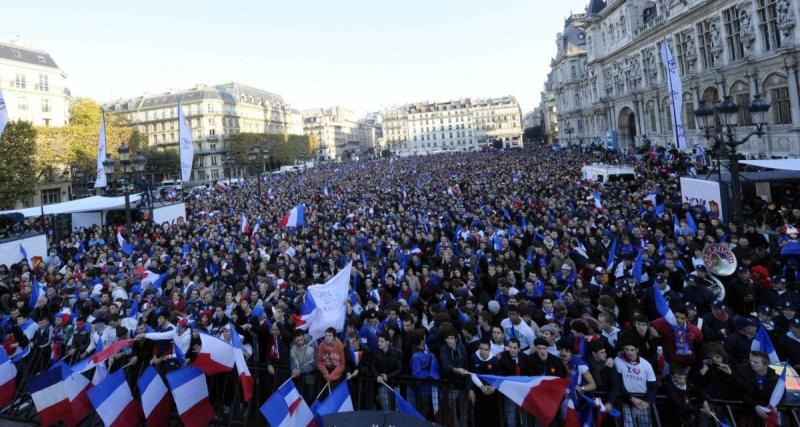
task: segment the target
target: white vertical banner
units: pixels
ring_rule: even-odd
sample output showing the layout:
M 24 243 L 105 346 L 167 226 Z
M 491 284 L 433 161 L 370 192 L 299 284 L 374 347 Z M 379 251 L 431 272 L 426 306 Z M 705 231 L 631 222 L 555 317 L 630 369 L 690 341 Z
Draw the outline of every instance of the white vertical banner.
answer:
M 1 137 L 6 126 L 8 122 L 8 113 L 6 104 L 1 90 L 0 93 L 0 137 Z
M 103 188 L 107 186 L 107 178 L 103 163 L 106 159 L 107 154 L 105 121 L 103 112 L 101 116 L 101 120 L 99 132 L 98 145 L 98 151 L 96 169 L 96 176 L 94 188 Z
M 683 93 L 682 82 L 678 72 L 677 65 L 667 42 L 665 38 L 662 44 L 661 51 L 662 60 L 666 68 L 665 73 L 667 79 L 673 125 L 673 135 L 677 143 L 677 148 L 682 150 L 688 147 L 686 140 L 685 131 L 682 122 L 682 97 Z
M 182 181 L 185 183 L 190 181 L 193 162 L 193 154 L 194 154 L 192 138 L 190 129 L 183 113 L 181 100 L 179 100 L 177 108 L 178 108 L 179 134 L 179 143 Z

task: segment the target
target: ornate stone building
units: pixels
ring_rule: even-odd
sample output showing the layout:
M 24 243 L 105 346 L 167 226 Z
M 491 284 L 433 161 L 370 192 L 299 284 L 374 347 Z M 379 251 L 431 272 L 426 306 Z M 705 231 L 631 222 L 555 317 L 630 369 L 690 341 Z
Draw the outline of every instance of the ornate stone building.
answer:
M 419 102 L 389 109 L 383 112 L 383 127 L 386 144 L 386 148 L 398 155 L 411 155 L 455 151 L 473 151 L 490 146 L 496 141 L 500 141 L 504 147 L 513 147 L 522 145 L 522 114 L 518 101 L 513 97 L 507 96 L 502 98 L 473 99 L 468 98 L 443 102 Z
M 646 138 L 659 145 L 674 144 L 673 130 L 674 120 L 669 109 L 667 84 L 660 52 L 663 43 L 668 43 L 676 61 L 683 84 L 683 106 L 682 119 L 689 145 L 706 144 L 705 138 L 694 117 L 694 111 L 704 102 L 714 106 L 728 95 L 740 106 L 739 123 L 747 123 L 751 120 L 746 108 L 753 96 L 759 95 L 771 105 L 765 136 L 752 139 L 739 150 L 750 155 L 797 156 L 800 151 L 800 101 L 797 82 L 798 50 L 797 17 L 800 12 L 797 0 L 611 0 L 607 4 L 601 0 L 591 0 L 585 13 L 567 18 L 564 34 L 559 36 L 559 52 L 553 63 L 554 80 L 552 87 L 558 103 L 558 120 L 562 129 L 561 141 L 566 141 L 563 129 L 573 128 L 572 141 L 587 143 L 616 131 L 620 147 L 625 148 L 640 144 Z M 585 45 L 565 46 L 568 31 L 575 32 L 584 31 Z M 751 129 L 743 126 L 738 131 L 745 135 Z
M 302 118 L 299 112 L 295 110 L 279 95 L 238 83 L 229 83 L 215 86 L 199 84 L 190 89 L 176 90 L 158 94 L 147 94 L 133 98 L 117 100 L 104 105 L 105 113 L 122 115 L 146 137 L 150 146 L 165 146 L 178 147 L 178 133 L 177 104 L 181 101 L 186 119 L 191 130 L 195 153 L 191 180 L 202 182 L 225 177 L 224 157 L 228 150 L 226 139 L 232 133 L 278 133 L 303 134 Z

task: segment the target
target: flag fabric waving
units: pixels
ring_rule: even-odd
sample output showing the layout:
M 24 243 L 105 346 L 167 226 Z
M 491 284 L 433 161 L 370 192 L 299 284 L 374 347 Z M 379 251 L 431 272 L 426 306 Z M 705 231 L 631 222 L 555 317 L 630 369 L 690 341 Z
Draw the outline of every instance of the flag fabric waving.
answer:
M 770 360 L 770 363 L 775 364 L 780 363 L 777 353 L 768 333 L 763 324 L 761 324 L 758 331 L 751 344 L 751 351 L 758 351 L 767 354 Z
M 134 342 L 133 338 L 128 340 L 121 340 L 117 341 L 93 355 L 86 358 L 72 365 L 72 372 L 81 373 L 89 370 L 95 367 L 100 363 L 106 360 L 120 351 L 127 346 L 132 344 Z
M 781 374 L 771 394 L 769 405 L 769 412 L 766 425 L 769 427 L 775 427 L 780 425 L 777 408 L 783 398 L 786 388 L 786 378 L 787 364 L 784 362 Z
M 597 209 L 603 209 L 602 202 L 602 200 L 600 192 L 596 191 L 594 191 L 592 197 L 594 201 L 594 204 Z
M 0 92 L 0 139 L 2 136 L 3 132 L 9 120 L 8 117 L 7 105 L 6 104 L 1 90 Z M 1 138 L 0 141 L 2 142 Z
M 181 172 L 182 181 L 187 182 L 191 180 L 191 173 L 193 164 L 194 152 L 193 143 L 190 129 L 183 112 L 181 100 L 179 100 L 177 108 L 178 112 L 179 138 L 179 145 Z
M 38 302 L 46 296 L 42 292 L 40 284 L 34 274 L 32 277 L 31 291 L 30 302 L 30 307 L 33 308 L 37 307 Z
M 16 367 L 12 361 L 9 358 L 2 346 L 0 346 L 0 407 L 3 407 L 9 403 L 13 398 L 15 390 L 17 371 Z
M 235 360 L 234 349 L 232 345 L 218 338 L 204 333 L 200 333 L 201 343 L 201 348 L 195 360 L 192 365 L 199 369 L 207 375 L 212 375 L 231 371 L 235 364 Z
M 664 319 L 667 323 L 674 327 L 678 326 L 675 316 L 657 285 L 652 285 L 654 286 L 653 290 L 655 303 L 657 311 Z
M 310 335 L 315 339 L 323 338 L 325 329 L 332 327 L 339 331 L 343 330 L 346 314 L 346 307 L 344 303 L 349 297 L 349 283 L 352 266 L 352 261 L 325 284 L 309 286 L 305 295 L 304 303 L 301 309 L 301 319 L 306 323 L 300 326 L 308 329 Z
M 52 425 L 60 421 L 70 421 L 72 413 L 69 399 L 64 384 L 64 378 L 68 376 L 72 373 L 67 366 L 61 365 L 33 377 L 28 382 L 28 386 L 35 407 L 38 413 L 41 425 L 46 426 Z
M 570 382 L 568 379 L 549 376 L 528 377 L 524 376 L 510 376 L 478 375 L 479 379 L 492 386 L 533 416 L 543 425 L 549 425 L 559 409 L 567 388 Z
M 179 416 L 184 425 L 188 427 L 202 427 L 207 425 L 216 417 L 215 412 L 209 401 L 208 388 L 205 374 L 200 370 L 194 367 L 190 366 L 169 373 L 166 375 Z
M 167 427 L 169 423 L 169 418 L 171 407 L 171 399 L 166 385 L 153 366 L 149 366 L 142 374 L 138 381 L 138 386 L 143 413 L 148 427 Z
M 103 162 L 105 162 L 107 157 L 106 134 L 104 111 L 101 115 L 101 120 L 98 141 L 98 152 L 96 160 L 96 176 L 94 186 L 94 188 L 103 188 L 107 186 L 107 178 Z
M 251 399 L 253 392 L 253 378 L 246 364 L 243 353 L 241 341 L 235 327 L 231 327 L 231 335 L 233 347 L 234 349 L 235 363 L 239 376 L 240 382 L 243 392 L 243 399 L 246 403 Z
M 134 399 L 129 386 L 126 380 L 124 369 L 120 369 L 109 375 L 102 383 L 88 391 L 88 395 L 91 402 L 97 413 L 103 421 L 106 426 L 113 427 L 134 427 L 138 426 L 142 419 L 142 413 L 140 405 L 138 401 Z
M 304 205 L 300 204 L 291 209 L 287 214 L 283 216 L 279 222 L 278 226 L 281 228 L 294 227 L 299 227 L 305 225 L 305 214 Z
M 395 397 L 397 411 L 408 415 L 412 416 L 421 420 L 425 420 L 425 417 L 421 414 L 407 401 L 406 401 L 396 389 L 392 388 L 387 384 L 383 382 L 383 385 L 387 387 L 394 393 Z
M 67 394 L 71 409 L 71 415 L 70 420 L 66 425 L 74 426 L 78 425 L 84 419 L 90 415 L 92 411 L 92 406 L 87 392 L 92 388 L 92 384 L 86 377 L 79 373 L 72 372 L 71 374 L 65 377 L 63 381 L 65 390 Z
M 316 412 L 319 416 L 323 416 L 334 413 L 349 412 L 354 411 L 354 409 L 347 381 L 342 381 L 329 395 L 322 403 L 317 406 Z
M 27 252 L 24 247 L 20 244 L 19 247 L 20 251 L 21 259 L 25 261 L 30 269 L 33 269 L 32 264 L 29 257 L 28 256 Z
M 311 410 L 294 385 L 290 378 L 271 395 L 269 399 L 261 406 L 260 411 L 272 427 L 311 427 L 316 426 L 317 422 Z
M 118 243 L 121 249 L 126 255 L 130 256 L 133 252 L 134 248 L 133 244 L 127 242 L 122 235 L 120 231 L 117 232 L 117 237 Z

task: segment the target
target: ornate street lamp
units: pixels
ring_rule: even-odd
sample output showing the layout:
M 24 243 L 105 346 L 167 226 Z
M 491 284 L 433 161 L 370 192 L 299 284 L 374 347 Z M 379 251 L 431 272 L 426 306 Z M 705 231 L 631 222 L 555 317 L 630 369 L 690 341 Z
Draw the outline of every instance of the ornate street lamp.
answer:
M 700 124 L 704 131 L 706 139 L 719 146 L 717 159 L 718 169 L 721 173 L 720 150 L 726 147 L 729 164 L 728 168 L 731 175 L 731 205 L 734 222 L 741 222 L 741 189 L 737 150 L 738 146 L 744 144 L 753 136 L 764 136 L 764 127 L 767 123 L 767 113 L 770 107 L 757 93 L 749 104 L 748 110 L 752 118 L 752 125 L 738 124 L 738 115 L 740 107 L 727 95 L 721 104 L 714 110 L 704 102 L 695 112 L 695 116 L 699 119 Z M 734 129 L 739 127 L 752 126 L 753 130 L 740 140 L 735 138 Z M 719 119 L 721 127 L 717 132 L 715 118 Z M 720 173 L 720 183 L 722 178 Z
M 106 175 L 115 181 L 117 188 L 122 187 L 125 198 L 125 206 L 126 230 L 130 230 L 131 223 L 130 194 L 135 178 L 143 174 L 146 166 L 146 161 L 144 156 L 140 153 L 131 160 L 130 150 L 128 146 L 123 144 L 117 150 L 119 158 L 116 162 L 110 155 L 103 163 Z

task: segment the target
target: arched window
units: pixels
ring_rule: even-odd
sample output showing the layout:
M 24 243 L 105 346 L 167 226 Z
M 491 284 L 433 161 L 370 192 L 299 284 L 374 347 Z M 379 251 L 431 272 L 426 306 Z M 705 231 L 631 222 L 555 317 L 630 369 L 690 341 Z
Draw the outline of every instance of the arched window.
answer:
M 663 131 L 665 133 L 674 133 L 673 129 L 673 121 L 672 112 L 670 106 L 670 97 L 665 97 L 662 103 L 662 108 L 663 122 L 664 126 Z
M 684 93 L 683 98 L 683 106 L 684 120 L 683 125 L 685 129 L 696 129 L 695 117 L 694 112 L 694 105 L 691 93 Z
M 708 87 L 703 93 L 701 98 L 701 102 L 711 108 L 717 107 L 721 102 L 716 87 Z M 719 120 L 717 116 L 715 119 L 715 125 L 719 127 Z
M 648 101 L 645 108 L 646 112 L 647 122 L 647 131 L 652 133 L 656 133 L 656 116 L 655 103 L 652 101 Z
M 752 124 L 752 119 L 748 107 L 750 99 L 749 85 L 743 81 L 736 81 L 731 87 L 729 93 L 731 94 L 731 98 L 739 107 L 738 119 L 737 123 L 741 125 L 748 125 Z
M 780 74 L 774 73 L 767 77 L 763 85 L 763 92 L 766 96 L 766 100 L 770 103 L 770 110 L 772 117 L 772 123 L 777 124 L 791 124 L 790 102 L 786 78 Z

